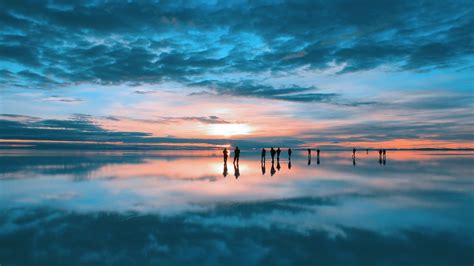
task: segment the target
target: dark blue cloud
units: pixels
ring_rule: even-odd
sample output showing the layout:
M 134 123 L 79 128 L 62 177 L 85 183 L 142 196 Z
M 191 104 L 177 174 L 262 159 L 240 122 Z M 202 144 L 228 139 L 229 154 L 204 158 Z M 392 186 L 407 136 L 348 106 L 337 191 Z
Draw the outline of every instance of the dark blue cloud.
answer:
M 221 95 L 229 95 L 245 97 L 253 97 L 271 99 L 301 102 L 330 102 L 340 95 L 333 93 L 318 93 L 316 87 L 302 87 L 294 85 L 289 87 L 276 88 L 273 86 L 261 84 L 256 84 L 250 80 L 246 80 L 238 82 L 223 82 L 208 80 L 189 84 L 192 86 L 197 86 L 211 89 L 210 93 L 205 91 L 191 94 L 192 95 L 204 95 L 208 94 Z
M 421 71 L 449 67 L 464 67 L 471 64 L 474 51 L 472 28 L 474 23 L 474 6 L 471 1 L 389 1 L 361 0 L 355 1 L 339 0 L 335 1 L 280 1 L 272 3 L 265 1 L 253 1 L 245 4 L 194 2 L 183 5 L 174 1 L 147 2 L 109 2 L 95 1 L 88 3 L 81 1 L 66 3 L 59 1 L 44 2 L 34 1 L 3 1 L 0 5 L 0 20 L 3 26 L 0 32 L 0 59 L 18 66 L 2 66 L 15 79 L 7 79 L 6 85 L 21 85 L 33 79 L 42 87 L 83 82 L 106 84 L 129 83 L 154 83 L 166 80 L 185 81 L 197 75 L 215 75 L 219 73 L 248 72 L 286 72 L 304 66 L 316 69 L 326 69 L 333 63 L 346 65 L 340 73 L 372 69 L 382 65 L 390 65 L 402 70 Z M 25 69 L 36 74 L 26 76 L 20 71 Z

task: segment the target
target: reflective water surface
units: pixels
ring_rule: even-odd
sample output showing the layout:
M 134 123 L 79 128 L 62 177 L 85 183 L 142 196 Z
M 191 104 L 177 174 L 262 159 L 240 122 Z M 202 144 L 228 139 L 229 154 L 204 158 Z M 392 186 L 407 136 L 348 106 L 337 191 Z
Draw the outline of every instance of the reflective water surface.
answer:
M 354 161 L 350 152 L 322 152 L 319 159 L 313 154 L 309 162 L 306 151 L 294 151 L 290 162 L 285 149 L 280 159 L 272 164 L 268 154 L 265 164 L 261 164 L 259 151 L 242 151 L 239 166 L 233 166 L 231 158 L 224 165 L 221 151 L 204 151 L 108 152 L 3 150 L 0 154 L 0 265 L 9 265 L 272 265 L 471 265 L 474 261 L 474 217 L 473 213 L 474 193 L 473 172 L 474 152 L 465 151 L 388 151 L 386 160 L 381 160 L 377 151 L 358 152 Z

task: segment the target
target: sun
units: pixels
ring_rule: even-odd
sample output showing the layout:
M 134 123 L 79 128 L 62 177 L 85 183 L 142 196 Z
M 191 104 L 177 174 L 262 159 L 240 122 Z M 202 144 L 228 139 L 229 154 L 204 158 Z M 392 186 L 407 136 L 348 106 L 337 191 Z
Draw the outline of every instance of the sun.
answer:
M 221 136 L 230 137 L 236 135 L 243 135 L 250 134 L 252 130 L 250 126 L 246 124 L 213 124 L 209 126 L 208 133 L 210 135 L 217 135 Z

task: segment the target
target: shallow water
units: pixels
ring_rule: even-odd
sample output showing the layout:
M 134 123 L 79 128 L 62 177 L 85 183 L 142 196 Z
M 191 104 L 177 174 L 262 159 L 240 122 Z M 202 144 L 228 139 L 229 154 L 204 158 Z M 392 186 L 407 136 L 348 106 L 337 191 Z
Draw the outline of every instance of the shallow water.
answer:
M 380 161 L 376 151 L 358 152 L 354 165 L 350 152 L 322 152 L 318 162 L 314 152 L 309 165 L 305 151 L 294 152 L 290 167 L 286 149 L 279 161 L 272 164 L 268 156 L 263 170 L 258 151 L 243 151 L 238 170 L 229 158 L 226 177 L 221 151 L 100 152 L 94 151 L 47 151 L 3 150 L 0 155 L 0 265 L 175 265 L 180 264 L 213 265 L 471 265 L 474 261 L 473 169 L 474 153 L 463 151 L 388 151 L 386 161 Z

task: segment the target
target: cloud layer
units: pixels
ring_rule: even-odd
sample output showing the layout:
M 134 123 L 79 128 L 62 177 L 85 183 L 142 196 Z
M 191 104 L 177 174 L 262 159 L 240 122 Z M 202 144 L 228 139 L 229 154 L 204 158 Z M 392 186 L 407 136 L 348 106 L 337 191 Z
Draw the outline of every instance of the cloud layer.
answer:
M 466 67 L 466 62 L 472 67 L 473 46 L 474 9 L 470 1 L 439 2 L 427 1 L 376 1 L 368 0 L 352 1 L 340 0 L 336 1 L 278 1 L 271 4 L 265 1 L 252 1 L 243 5 L 239 3 L 210 3 L 197 1 L 185 6 L 177 4 L 173 1 L 162 1 L 154 3 L 85 2 L 79 1 L 74 3 L 26 1 L 4 1 L 1 6 L 0 20 L 3 26 L 0 35 L 0 58 L 8 64 L 4 68 L 3 82 L 11 86 L 36 86 L 40 88 L 81 82 L 108 84 L 127 83 L 155 83 L 165 80 L 185 81 L 197 77 L 215 76 L 219 73 L 236 73 L 289 72 L 304 66 L 313 69 L 325 69 L 334 64 L 345 65 L 339 72 L 344 73 L 371 69 L 385 65 L 390 65 L 400 70 L 420 71 L 450 67 Z

